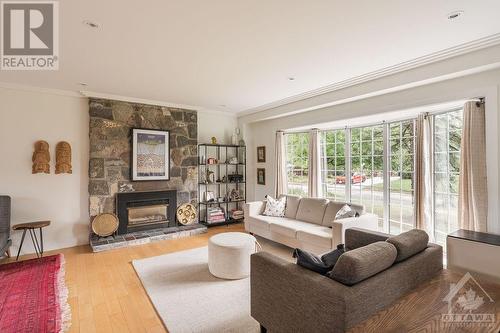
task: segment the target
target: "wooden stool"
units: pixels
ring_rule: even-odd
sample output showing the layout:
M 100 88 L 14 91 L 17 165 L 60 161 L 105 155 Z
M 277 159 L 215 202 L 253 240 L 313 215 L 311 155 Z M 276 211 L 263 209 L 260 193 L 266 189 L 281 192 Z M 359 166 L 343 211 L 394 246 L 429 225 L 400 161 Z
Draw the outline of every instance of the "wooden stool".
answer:
M 16 257 L 16 261 L 18 260 L 20 253 L 25 237 L 26 231 L 29 231 L 37 257 L 38 258 L 43 257 L 43 239 L 42 228 L 50 225 L 51 221 L 36 221 L 38 222 L 24 223 L 19 224 L 12 226 L 13 230 L 23 230 L 23 233 L 21 241 L 18 252 Z M 34 229 L 39 229 L 40 239 L 39 243 Z

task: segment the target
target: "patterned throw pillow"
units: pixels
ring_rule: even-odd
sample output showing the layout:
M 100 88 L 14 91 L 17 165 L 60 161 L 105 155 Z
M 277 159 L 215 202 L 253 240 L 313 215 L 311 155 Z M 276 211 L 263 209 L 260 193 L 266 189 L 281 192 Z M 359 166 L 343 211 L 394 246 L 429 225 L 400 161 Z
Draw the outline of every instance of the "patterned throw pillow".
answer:
M 336 213 L 335 220 L 359 216 L 359 214 L 348 205 L 346 204 Z
M 268 195 L 266 198 L 267 200 L 266 206 L 263 215 L 269 216 L 280 217 L 284 217 L 285 211 L 286 202 L 286 198 L 284 195 L 283 197 L 279 199 L 275 199 Z

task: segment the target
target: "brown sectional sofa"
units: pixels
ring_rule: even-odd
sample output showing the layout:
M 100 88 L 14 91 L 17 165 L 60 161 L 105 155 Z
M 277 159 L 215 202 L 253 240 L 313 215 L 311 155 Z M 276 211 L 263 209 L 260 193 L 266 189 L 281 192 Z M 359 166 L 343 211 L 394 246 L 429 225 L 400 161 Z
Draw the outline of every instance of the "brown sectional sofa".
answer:
M 255 253 L 251 258 L 251 315 L 260 323 L 264 330 L 268 329 L 271 332 L 343 332 L 383 309 L 422 283 L 427 281 L 440 272 L 443 267 L 443 254 L 441 246 L 429 243 L 424 250 L 405 259 L 398 260 L 388 268 L 360 282 L 350 285 L 343 284 L 323 275 L 313 272 L 265 252 Z M 386 240 L 391 235 L 355 228 L 345 231 L 345 245 L 349 250 L 358 249 L 367 245 Z

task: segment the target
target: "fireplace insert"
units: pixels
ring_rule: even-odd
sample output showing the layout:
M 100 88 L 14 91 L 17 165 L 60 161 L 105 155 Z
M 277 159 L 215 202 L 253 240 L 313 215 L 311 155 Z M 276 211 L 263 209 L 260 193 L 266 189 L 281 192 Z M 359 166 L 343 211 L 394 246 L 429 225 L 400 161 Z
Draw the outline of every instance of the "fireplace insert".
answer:
M 131 232 L 163 228 L 176 226 L 175 211 L 177 206 L 176 201 L 176 190 L 170 191 L 134 192 L 122 193 L 118 193 L 116 198 L 117 204 L 116 204 L 119 223 L 118 234 L 122 234 Z

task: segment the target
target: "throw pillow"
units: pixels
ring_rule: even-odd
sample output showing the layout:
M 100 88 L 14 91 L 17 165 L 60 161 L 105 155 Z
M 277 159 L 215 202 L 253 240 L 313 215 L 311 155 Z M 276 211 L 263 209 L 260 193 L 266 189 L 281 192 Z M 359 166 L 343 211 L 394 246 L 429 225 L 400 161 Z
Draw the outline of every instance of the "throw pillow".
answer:
M 339 220 L 341 219 L 359 216 L 360 215 L 347 204 L 346 204 L 336 213 L 335 220 Z
M 395 236 L 389 237 L 386 241 L 394 245 L 397 249 L 397 253 L 396 262 L 400 262 L 407 259 L 412 256 L 426 249 L 428 245 L 429 240 L 429 236 L 425 231 L 417 229 L 412 229 L 412 230 L 405 232 Z
M 325 276 L 327 272 L 331 270 L 331 267 L 326 266 L 323 262 L 320 257 L 308 252 L 297 248 L 293 253 L 293 257 L 297 259 L 297 265 L 307 269 L 321 274 Z
M 269 216 L 280 217 L 284 217 L 285 213 L 286 201 L 286 197 L 283 197 L 279 199 L 275 199 L 268 195 L 266 198 L 267 200 L 265 209 L 263 215 Z
M 339 244 L 336 249 L 330 252 L 326 253 L 321 256 L 321 259 L 324 264 L 331 269 L 334 267 L 339 258 L 345 251 L 345 249 L 344 244 Z
M 392 266 L 395 261 L 397 255 L 397 251 L 394 245 L 384 241 L 380 241 L 355 249 L 348 251 L 341 256 L 331 272 L 329 272 L 327 276 L 346 285 L 353 285 L 370 277 Z
M 330 252 L 326 253 L 319 257 L 309 252 L 296 248 L 293 253 L 293 257 L 297 259 L 297 265 L 301 266 L 312 271 L 325 275 L 334 268 L 335 265 L 340 256 L 345 252 L 344 244 L 339 244 L 336 249 Z

